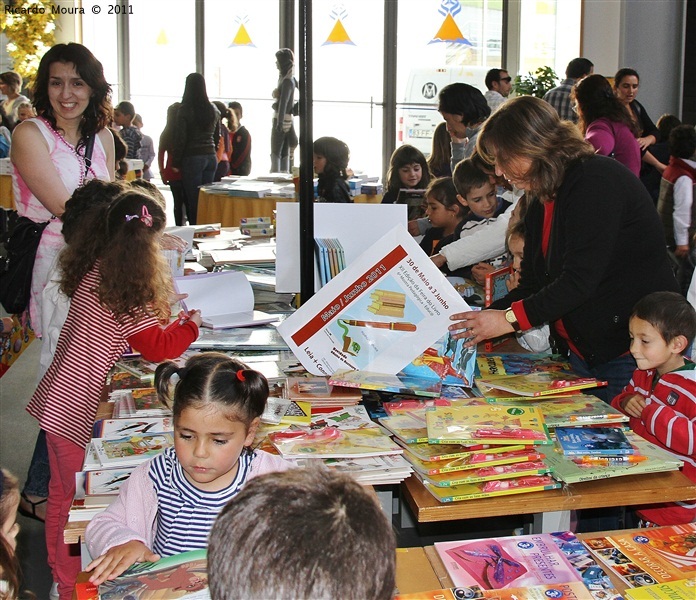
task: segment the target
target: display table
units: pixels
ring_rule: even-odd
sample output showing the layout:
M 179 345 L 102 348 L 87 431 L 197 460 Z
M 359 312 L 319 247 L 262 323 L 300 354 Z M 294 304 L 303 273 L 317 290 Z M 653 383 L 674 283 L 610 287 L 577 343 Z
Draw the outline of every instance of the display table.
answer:
M 569 523 L 565 523 L 558 513 L 562 511 L 607 507 L 612 507 L 692 500 L 696 497 L 696 484 L 678 471 L 625 476 L 568 485 L 560 489 L 440 504 L 414 475 L 401 484 L 402 497 L 411 509 L 418 523 L 527 514 L 535 515 L 533 527 L 536 533 L 568 529 Z
M 240 219 L 246 217 L 267 217 L 272 218 L 277 202 L 296 202 L 295 198 L 268 196 L 261 198 L 235 196 L 217 193 L 210 193 L 201 187 L 199 194 L 197 220 L 198 224 L 213 223 L 220 223 L 224 227 L 239 227 Z M 378 195 L 372 196 L 360 195 L 353 198 L 355 203 L 380 203 L 382 196 Z

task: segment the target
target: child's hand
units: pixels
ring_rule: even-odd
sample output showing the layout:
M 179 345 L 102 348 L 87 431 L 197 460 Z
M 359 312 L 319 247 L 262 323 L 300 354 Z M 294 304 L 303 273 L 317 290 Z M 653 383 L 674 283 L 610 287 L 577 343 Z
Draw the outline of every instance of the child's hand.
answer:
M 520 272 L 519 270 L 514 269 L 506 281 L 506 286 L 509 292 L 519 286 Z
M 644 409 L 646 405 L 646 400 L 641 394 L 635 394 L 622 401 L 622 406 L 624 411 L 631 417 L 640 418 Z
M 194 322 L 200 328 L 202 324 L 202 318 L 200 310 L 193 310 L 189 311 L 189 320 Z
M 480 262 L 474 265 L 473 266 L 471 271 L 472 277 L 476 282 L 478 284 L 482 286 L 485 284 L 485 277 L 487 273 L 491 273 L 495 270 L 493 266 L 487 263 Z
M 104 554 L 91 562 L 85 569 L 87 571 L 94 571 L 89 581 L 95 585 L 99 585 L 107 580 L 112 580 L 119 576 L 128 568 L 135 563 L 144 561 L 153 562 L 159 560 L 160 556 L 154 553 L 143 543 L 139 541 L 135 540 L 113 547 Z

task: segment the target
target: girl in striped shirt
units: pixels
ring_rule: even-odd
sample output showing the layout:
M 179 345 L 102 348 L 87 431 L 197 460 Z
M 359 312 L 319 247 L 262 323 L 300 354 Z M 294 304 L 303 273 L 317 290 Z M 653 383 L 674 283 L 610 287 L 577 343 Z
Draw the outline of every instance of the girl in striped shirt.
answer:
M 129 345 L 140 352 L 146 360 L 156 362 L 180 356 L 197 337 L 201 318 L 196 310 L 186 322 L 177 321 L 165 328 L 171 312 L 169 302 L 173 289 L 170 269 L 161 252 L 160 244 L 166 220 L 163 206 L 149 194 L 110 183 L 116 190 L 115 198 L 103 208 L 99 219 L 89 211 L 79 217 L 81 226 L 72 221 L 73 231 L 68 244 L 60 256 L 61 289 L 71 300 L 67 317 L 60 334 L 52 363 L 41 380 L 27 408 L 28 412 L 38 420 L 46 435 L 49 454 L 50 478 L 46 520 L 46 538 L 49 563 L 62 600 L 69 600 L 81 566 L 80 557 L 70 553 L 70 547 L 63 542 L 63 534 L 75 489 L 75 473 L 81 471 L 86 445 L 90 440 L 92 427 L 108 372 Z M 66 204 L 64 220 L 69 221 L 74 211 L 84 210 L 84 203 L 73 204 L 72 198 Z
M 170 361 L 157 366 L 154 383 L 162 400 L 169 403 L 170 385 L 176 382 L 173 401 L 175 446 L 136 468 L 122 487 L 116 501 L 103 513 L 93 519 L 86 530 L 86 542 L 91 555 L 97 557 L 86 568 L 93 573 L 89 581 L 97 585 L 108 579 L 114 579 L 135 562 L 152 561 L 181 552 L 207 547 L 209 532 L 217 515 L 229 500 L 239 492 L 247 480 L 267 472 L 287 470 L 292 465 L 279 457 L 250 448 L 268 397 L 268 384 L 264 376 L 225 354 L 210 352 L 191 357 L 182 369 Z

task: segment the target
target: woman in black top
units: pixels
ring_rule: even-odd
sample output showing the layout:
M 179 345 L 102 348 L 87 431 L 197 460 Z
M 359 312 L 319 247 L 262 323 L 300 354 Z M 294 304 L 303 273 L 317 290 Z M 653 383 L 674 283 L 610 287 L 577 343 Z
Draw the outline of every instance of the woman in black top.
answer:
M 172 153 L 173 170 L 181 173 L 185 201 L 189 224 L 193 225 L 197 223 L 197 213 L 199 186 L 213 182 L 217 164 L 216 151 L 220 135 L 220 115 L 217 109 L 208 99 L 205 81 L 200 73 L 192 73 L 187 76 L 181 104 L 177 113 L 174 146 Z

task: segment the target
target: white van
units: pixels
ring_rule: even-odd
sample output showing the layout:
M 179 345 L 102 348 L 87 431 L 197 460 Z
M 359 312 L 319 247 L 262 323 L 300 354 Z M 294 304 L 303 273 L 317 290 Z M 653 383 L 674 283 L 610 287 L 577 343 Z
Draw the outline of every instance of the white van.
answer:
M 441 89 L 450 83 L 459 82 L 470 84 L 485 93 L 487 89 L 485 85 L 485 77 L 490 67 L 474 66 L 463 66 L 459 67 L 423 68 L 411 69 L 399 116 L 397 131 L 397 145 L 404 144 L 412 144 L 427 156 L 430 154 L 432 145 L 431 141 L 436 127 L 443 119 L 437 111 L 437 98 Z

